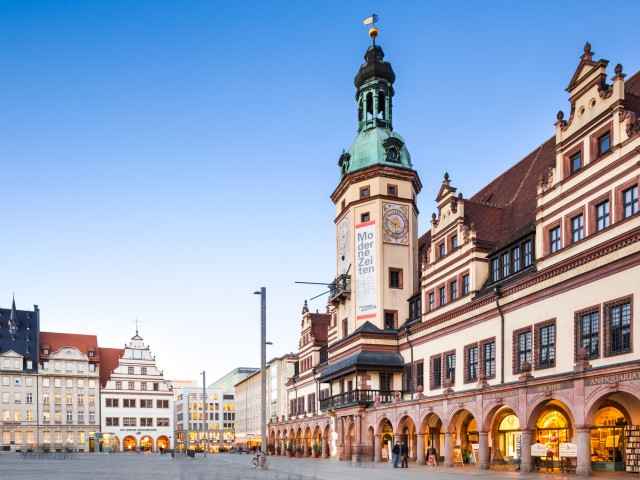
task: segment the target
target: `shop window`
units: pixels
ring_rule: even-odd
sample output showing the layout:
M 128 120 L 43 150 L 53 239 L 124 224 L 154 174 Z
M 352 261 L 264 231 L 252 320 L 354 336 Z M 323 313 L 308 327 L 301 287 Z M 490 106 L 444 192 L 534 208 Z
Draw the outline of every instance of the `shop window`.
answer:
M 546 445 L 551 457 L 555 461 L 559 461 L 559 447 L 560 443 L 564 443 L 570 440 L 570 435 L 569 422 L 563 412 L 554 408 L 543 412 L 536 423 L 536 428 L 535 437 L 539 443 Z
M 606 355 L 612 355 L 622 354 L 631 352 L 631 337 L 632 319 L 631 304 L 630 299 L 616 303 L 610 303 L 605 306 L 606 316 L 606 327 L 605 331 L 606 339 Z

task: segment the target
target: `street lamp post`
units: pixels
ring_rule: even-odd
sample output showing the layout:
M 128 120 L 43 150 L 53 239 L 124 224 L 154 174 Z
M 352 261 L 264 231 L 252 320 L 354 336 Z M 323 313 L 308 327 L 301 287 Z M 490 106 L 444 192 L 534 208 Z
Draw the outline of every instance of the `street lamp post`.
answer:
M 261 296 L 261 379 L 261 449 L 264 459 L 264 463 L 263 467 L 266 467 L 266 456 L 267 450 L 266 431 L 266 347 L 267 343 L 266 338 L 266 287 L 261 287 L 259 291 L 253 293 Z

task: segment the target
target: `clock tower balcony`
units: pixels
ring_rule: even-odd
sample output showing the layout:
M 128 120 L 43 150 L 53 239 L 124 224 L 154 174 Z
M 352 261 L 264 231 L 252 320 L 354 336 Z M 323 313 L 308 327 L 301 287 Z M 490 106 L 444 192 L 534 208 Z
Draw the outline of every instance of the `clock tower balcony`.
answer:
M 335 305 L 349 298 L 351 294 L 351 276 L 347 274 L 342 274 L 336 277 L 329 287 L 329 302 Z

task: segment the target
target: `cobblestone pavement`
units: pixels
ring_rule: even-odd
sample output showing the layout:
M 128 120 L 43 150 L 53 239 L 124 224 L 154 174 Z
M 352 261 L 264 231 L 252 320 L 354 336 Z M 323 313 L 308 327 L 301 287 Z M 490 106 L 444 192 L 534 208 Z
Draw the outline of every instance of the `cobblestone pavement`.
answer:
M 436 469 L 413 465 L 406 469 L 393 469 L 390 465 L 365 463 L 358 465 L 335 461 L 307 459 L 290 459 L 282 457 L 269 457 L 269 470 L 259 472 L 250 466 L 251 456 L 224 454 L 196 458 L 178 457 L 174 459 L 168 456 L 138 454 L 80 455 L 70 459 L 25 459 L 15 454 L 1 454 L 0 459 L 0 480 L 94 480 L 170 480 L 337 480 L 341 479 L 358 480 L 386 480 L 391 479 L 408 480 L 427 479 L 431 480 L 478 479 L 486 478 L 555 480 L 565 478 L 577 478 L 557 475 L 537 474 L 521 475 L 511 472 L 480 471 L 474 468 Z M 599 474 L 596 478 L 629 479 L 638 477 L 628 474 Z

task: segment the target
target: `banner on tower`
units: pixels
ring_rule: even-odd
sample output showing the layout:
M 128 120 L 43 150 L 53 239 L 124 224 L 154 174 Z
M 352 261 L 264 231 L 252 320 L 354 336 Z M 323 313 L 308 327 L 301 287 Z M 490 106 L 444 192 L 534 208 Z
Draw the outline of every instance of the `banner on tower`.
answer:
M 376 265 L 375 266 L 376 244 L 376 236 L 375 221 L 369 221 L 355 225 L 356 243 L 356 266 L 355 270 L 356 280 L 356 316 L 358 320 L 362 320 L 376 317 L 377 304 Z

